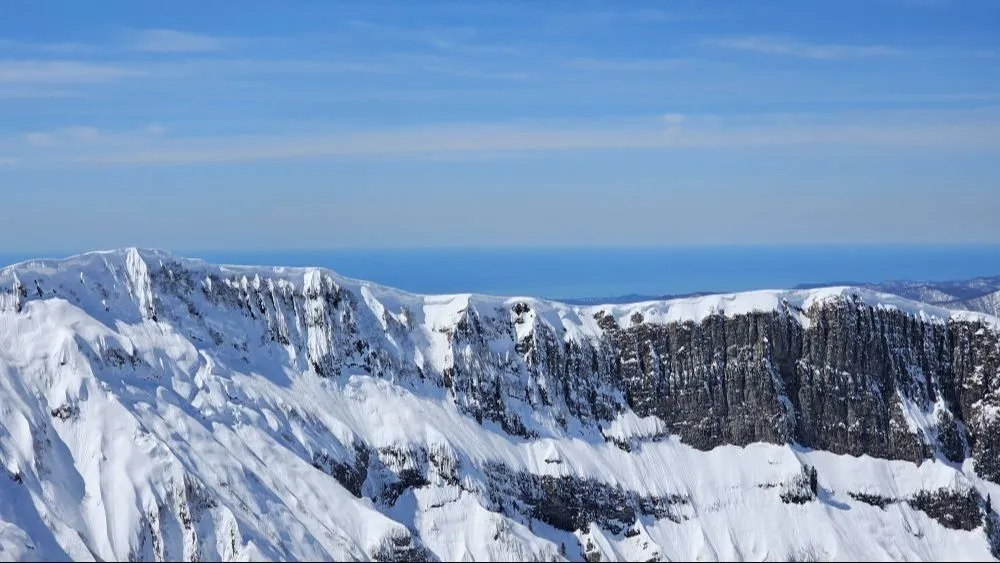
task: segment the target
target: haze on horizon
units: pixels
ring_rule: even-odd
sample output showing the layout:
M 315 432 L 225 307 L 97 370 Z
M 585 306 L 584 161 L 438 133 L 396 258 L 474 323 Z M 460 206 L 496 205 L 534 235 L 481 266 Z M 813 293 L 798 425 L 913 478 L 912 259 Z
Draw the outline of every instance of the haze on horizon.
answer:
M 7 0 L 0 22 L 0 252 L 72 251 L 129 246 L 177 249 L 264 249 L 358 247 L 562 245 L 1000 243 L 1000 2 L 970 0 L 777 1 L 481 2 L 410 1 L 281 3 L 272 1 L 136 3 Z

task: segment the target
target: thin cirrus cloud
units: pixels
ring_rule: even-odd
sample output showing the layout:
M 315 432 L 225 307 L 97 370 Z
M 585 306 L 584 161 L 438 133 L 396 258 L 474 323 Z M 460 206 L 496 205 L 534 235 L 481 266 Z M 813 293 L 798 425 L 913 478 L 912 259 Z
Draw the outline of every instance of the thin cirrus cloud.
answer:
M 925 111 L 886 116 L 869 114 L 833 119 L 823 115 L 784 115 L 733 117 L 668 114 L 648 119 L 596 120 L 575 123 L 529 122 L 447 125 L 334 133 L 295 133 L 252 136 L 238 135 L 203 137 L 172 136 L 144 129 L 131 132 L 60 131 L 60 144 L 41 147 L 27 143 L 29 150 L 11 155 L 26 164 L 125 165 L 182 165 L 325 158 L 365 158 L 388 159 L 425 158 L 440 159 L 489 158 L 559 151 L 581 151 L 597 149 L 631 149 L 654 150 L 688 149 L 707 150 L 815 146 L 930 148 L 937 150 L 1000 150 L 1000 115 L 993 111 L 943 112 Z
M 4 84 L 0 83 L 0 100 L 28 100 L 32 101 L 47 100 L 56 100 L 62 98 L 70 98 L 76 95 L 73 91 L 61 88 L 52 88 L 51 86 L 32 84 Z
M 776 55 L 818 60 L 864 59 L 902 56 L 908 54 L 907 50 L 896 47 L 883 45 L 859 45 L 803 42 L 780 37 L 760 36 L 730 36 L 705 38 L 701 43 L 706 46 L 763 54 Z
M 656 9 L 640 9 L 638 10 L 596 11 L 567 14 L 562 14 L 556 19 L 561 23 L 575 23 L 601 26 L 605 25 L 628 24 L 652 24 L 678 21 L 685 19 L 677 14 Z
M 0 38 L 0 49 L 10 52 L 60 53 L 72 54 L 112 52 L 124 49 L 152 53 L 207 53 L 231 49 L 246 43 L 242 38 L 227 37 L 170 29 L 138 29 L 125 31 L 109 43 L 103 45 L 74 42 L 39 42 Z
M 445 49 L 470 43 L 478 36 L 478 31 L 473 27 L 444 26 L 410 27 L 380 23 L 363 20 L 351 20 L 346 23 L 344 31 L 369 37 L 410 41 Z
M 37 147 L 54 147 L 67 144 L 91 142 L 98 140 L 100 136 L 100 132 L 97 128 L 91 127 L 69 127 L 52 131 L 40 132 L 42 131 L 31 132 L 25 135 L 25 141 L 30 145 Z
M 415 26 L 393 25 L 362 20 L 349 20 L 339 31 L 340 38 L 363 44 L 383 44 L 387 42 L 398 42 L 419 48 L 423 47 L 439 51 L 459 54 L 488 56 L 495 55 L 513 55 L 521 53 L 521 45 L 483 42 L 479 28 L 465 26 Z
M 151 75 L 182 77 L 215 77 L 227 75 L 263 76 L 274 75 L 310 75 L 314 76 L 348 74 L 391 75 L 437 75 L 498 80 L 522 80 L 530 76 L 528 73 L 500 68 L 495 69 L 484 65 L 451 58 L 432 55 L 400 55 L 376 56 L 322 60 L 231 58 L 164 63 L 149 67 Z
M 94 51 L 95 47 L 84 43 L 68 42 L 53 42 L 49 43 L 25 41 L 3 38 L 0 41 L 0 50 L 11 52 L 32 52 L 55 53 L 77 53 Z
M 127 43 L 128 47 L 134 50 L 158 53 L 192 53 L 222 51 L 238 45 L 240 40 L 233 38 L 218 37 L 211 35 L 167 29 L 146 29 L 130 33 Z
M 76 61 L 42 60 L 7 60 L 0 62 L 0 84 L 61 84 L 102 82 L 119 79 L 125 77 L 142 75 L 142 71 L 113 64 Z
M 629 59 L 583 58 L 576 58 L 566 61 L 565 66 L 578 70 L 620 72 L 652 72 L 672 70 L 689 65 L 693 63 L 692 59 L 676 58 L 644 59 L 643 58 Z

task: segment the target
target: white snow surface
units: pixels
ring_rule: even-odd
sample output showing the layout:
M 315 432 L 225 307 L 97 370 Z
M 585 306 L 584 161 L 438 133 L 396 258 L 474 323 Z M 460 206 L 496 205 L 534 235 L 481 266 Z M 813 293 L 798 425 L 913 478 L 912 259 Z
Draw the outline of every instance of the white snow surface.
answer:
M 995 291 L 979 297 L 954 303 L 948 305 L 956 308 L 977 311 L 981 311 L 988 314 L 995 315 L 1000 315 L 1000 291 Z
M 155 251 L 129 249 L 91 253 L 61 261 L 29 261 L 0 270 L 0 560 L 112 560 L 139 559 L 266 560 L 369 560 L 394 539 L 409 537 L 442 560 L 557 560 L 580 557 L 588 542 L 606 560 L 783 560 L 808 558 L 843 560 L 992 560 L 983 530 L 951 530 L 901 501 L 882 509 L 854 500 L 848 492 L 869 492 L 896 499 L 941 487 L 977 489 L 984 497 L 1000 488 L 977 477 L 971 461 L 962 466 L 932 460 L 921 464 L 832 454 L 788 445 L 756 444 L 699 451 L 667 436 L 627 452 L 591 433 L 555 429 L 538 439 L 517 438 L 462 414 L 452 399 L 433 381 L 397 381 L 348 368 L 337 377 L 319 377 L 308 365 L 305 351 L 321 356 L 339 351 L 335 335 L 313 330 L 312 321 L 330 311 L 316 309 L 251 320 L 240 311 L 201 299 L 192 303 L 196 316 L 168 294 L 156 295 L 150 271 L 181 266 L 210 292 L 225 283 L 266 288 L 277 304 L 291 292 L 337 284 L 364 305 L 358 325 L 372 346 L 391 348 L 428 374 L 440 374 L 460 351 L 451 349 L 446 335 L 470 310 L 495 311 L 523 302 L 532 307 L 517 335 L 540 322 L 563 329 L 564 338 L 597 339 L 596 311 L 612 314 L 623 327 L 638 312 L 649 322 L 696 321 L 714 312 L 730 315 L 788 307 L 806 309 L 817 301 L 849 295 L 931 320 L 972 319 L 1000 328 L 996 317 L 941 308 L 854 288 L 753 292 L 624 305 L 579 307 L 529 298 L 500 298 L 478 295 L 422 296 L 348 278 L 321 269 L 216 266 Z M 483 468 L 488 461 L 538 475 L 588 477 L 644 495 L 679 495 L 689 499 L 679 522 L 641 518 L 631 538 L 594 527 L 574 534 L 493 511 L 485 497 Z M 312 462 L 319 453 L 341 461 L 352 458 L 354 445 L 449 451 L 460 461 L 459 486 L 440 479 L 408 491 L 389 507 L 356 496 Z M 818 468 L 819 502 L 783 504 L 776 491 L 800 473 L 804 463 Z M 603 430 L 608 435 L 642 439 L 662 433 L 662 423 L 628 411 Z M 289 337 L 289 344 L 264 346 L 257 339 L 263 322 Z M 495 353 L 513 353 L 505 343 L 496 343 Z

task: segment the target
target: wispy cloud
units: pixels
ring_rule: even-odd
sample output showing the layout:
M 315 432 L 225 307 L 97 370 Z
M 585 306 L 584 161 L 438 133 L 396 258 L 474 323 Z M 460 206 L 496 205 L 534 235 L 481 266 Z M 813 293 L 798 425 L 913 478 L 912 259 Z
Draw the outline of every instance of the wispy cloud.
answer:
M 468 43 L 476 37 L 478 32 L 475 28 L 463 26 L 438 26 L 408 27 L 378 23 L 362 20 L 352 20 L 347 23 L 349 29 L 358 32 L 414 41 L 441 48 L 449 48 Z
M 100 132 L 96 127 L 71 127 L 50 131 L 38 131 L 25 134 L 25 141 L 30 145 L 36 147 L 55 147 L 97 141 L 100 137 Z
M 22 84 L 10 84 L 4 85 L 0 79 L 0 100 L 52 100 L 60 98 L 67 98 L 77 96 L 75 92 L 59 87 L 54 88 L 50 85 Z
M 228 135 L 205 137 L 172 136 L 161 130 L 142 129 L 109 133 L 73 128 L 22 140 L 20 153 L 8 147 L 7 152 L 24 163 L 50 162 L 105 165 L 204 164 L 318 158 L 439 158 L 496 157 L 504 155 L 606 149 L 642 149 L 646 150 L 760 148 L 807 146 L 837 146 L 915 148 L 933 148 L 937 150 L 1000 150 L 1000 113 L 993 111 L 929 111 L 874 113 L 835 117 L 823 114 L 723 117 L 672 113 L 643 119 L 597 120 L 582 122 L 525 122 L 427 126 L 408 128 L 332 133 L 292 133 L 254 136 Z
M 7 38 L 0 38 L 0 53 L 19 53 L 83 54 L 106 53 L 124 50 L 140 51 L 154 53 L 202 53 L 222 51 L 244 45 L 247 41 L 242 38 L 219 36 L 168 29 L 144 29 L 140 30 L 129 30 L 117 35 L 101 45 L 69 41 L 59 42 L 47 42 L 29 41 Z M 273 38 L 260 38 L 261 42 L 275 41 Z
M 772 36 L 729 36 L 707 38 L 702 41 L 703 45 L 714 47 L 764 54 L 823 60 L 858 59 L 905 56 L 909 51 L 897 47 L 882 45 L 857 45 L 826 43 L 813 43 Z
M 991 59 L 1000 59 L 1000 50 L 992 49 L 964 49 L 959 51 L 961 53 L 974 58 Z
M 11 84 L 60 84 L 96 82 L 109 81 L 131 76 L 138 76 L 144 73 L 138 70 L 112 64 L 74 61 L 39 60 L 8 60 L 0 62 L 0 84 L 6 83 Z
M 242 58 L 220 58 L 205 60 L 188 60 L 155 64 L 147 67 L 151 75 L 174 77 L 216 77 L 236 75 L 249 76 L 351 74 L 401 74 L 410 69 L 398 64 L 391 64 L 384 60 L 372 58 L 344 59 L 338 60 L 277 59 Z
M 38 42 L 24 41 L 5 38 L 0 38 L 0 53 L 5 52 L 23 52 L 56 53 L 77 53 L 95 51 L 96 47 L 88 44 L 71 42 Z
M 414 75 L 427 74 L 501 80 L 518 80 L 526 78 L 528 74 L 520 71 L 493 67 L 480 61 L 466 61 L 459 58 L 429 54 L 389 54 L 385 55 L 361 55 L 321 60 L 309 59 L 296 59 L 222 58 L 159 63 L 145 67 L 150 76 L 195 77 L 214 77 L 238 75 L 250 77 L 255 76 L 265 77 L 271 75 L 328 75 L 351 74 L 394 75 Z
M 670 70 L 689 65 L 694 61 L 688 59 L 674 58 L 652 59 L 617 59 L 595 58 L 577 58 L 566 61 L 565 66 L 576 69 L 597 71 L 652 72 Z
M 477 78 L 507 80 L 520 80 L 529 77 L 530 73 L 518 69 L 496 68 L 488 65 L 481 61 L 477 63 L 454 58 L 431 55 L 399 55 L 382 59 L 387 63 L 405 72 L 422 72 L 471 78 Z
M 162 140 L 167 132 L 166 128 L 157 124 L 149 124 L 135 129 L 104 129 L 88 125 L 77 125 L 51 129 L 29 131 L 14 137 L 0 138 L 0 149 L 5 156 L 15 159 L 18 164 L 34 162 L 61 162 L 71 159 L 71 155 L 79 155 L 112 151 L 123 151 L 131 147 L 136 148 L 150 146 L 150 143 Z
M 368 41 L 375 39 L 382 41 L 397 41 L 439 50 L 459 51 L 466 54 L 499 55 L 520 53 L 520 49 L 512 45 L 484 42 L 479 29 L 471 26 L 412 26 L 393 25 L 362 20 L 352 20 L 347 22 L 345 27 L 341 30 L 341 34 L 351 36 L 352 41 L 362 39 Z
M 682 125 L 685 120 L 685 115 L 678 113 L 669 113 L 662 116 L 664 122 L 669 125 L 676 126 Z
M 595 25 L 630 24 L 651 24 L 678 21 L 686 18 L 674 13 L 656 9 L 642 9 L 638 10 L 613 10 L 582 12 L 560 15 L 560 20 L 566 23 L 573 23 Z
M 130 34 L 127 43 L 129 48 L 140 51 L 163 53 L 188 53 L 221 51 L 239 44 L 239 39 L 220 37 L 204 34 L 167 29 L 149 29 L 136 31 Z

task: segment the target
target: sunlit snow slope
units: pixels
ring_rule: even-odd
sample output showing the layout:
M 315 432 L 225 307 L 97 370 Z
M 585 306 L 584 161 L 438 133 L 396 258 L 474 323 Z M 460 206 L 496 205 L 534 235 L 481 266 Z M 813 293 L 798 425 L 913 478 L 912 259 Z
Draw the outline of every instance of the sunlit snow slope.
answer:
M 627 305 L 578 307 L 526 298 L 504 299 L 476 295 L 420 296 L 341 277 L 327 270 L 215 266 L 158 252 L 131 249 L 19 264 L 0 271 L 0 560 L 423 560 L 658 560 L 994 559 L 1000 533 L 990 494 L 1000 491 L 1000 321 L 984 314 L 952 311 L 854 288 L 759 292 Z

